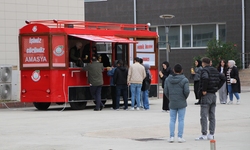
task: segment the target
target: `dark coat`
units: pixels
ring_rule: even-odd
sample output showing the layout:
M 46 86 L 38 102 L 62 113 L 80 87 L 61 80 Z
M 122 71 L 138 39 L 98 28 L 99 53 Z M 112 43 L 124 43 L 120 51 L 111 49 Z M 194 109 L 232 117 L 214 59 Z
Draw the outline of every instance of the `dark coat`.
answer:
M 167 69 L 163 69 L 162 71 L 163 75 L 163 77 L 160 77 L 162 81 L 162 88 L 164 88 L 164 83 L 166 78 L 171 74 L 173 74 L 173 72 L 171 68 L 172 67 L 167 67 Z
M 128 73 L 128 69 L 124 67 L 119 67 L 121 66 L 117 67 L 114 73 L 113 81 L 114 85 L 127 85 L 127 79 Z
M 241 86 L 240 82 L 239 73 L 237 67 L 234 66 L 231 71 L 230 74 L 230 78 L 233 78 L 237 80 L 238 81 L 234 84 L 231 84 L 232 89 L 232 93 L 241 93 Z
M 87 84 L 92 84 L 92 86 L 98 86 L 103 85 L 103 74 L 102 72 L 104 68 L 102 63 L 101 63 L 94 61 L 92 63 L 87 65 L 87 66 L 82 68 L 82 71 L 88 71 L 88 77 Z
M 142 85 L 142 89 L 140 90 L 145 91 L 149 90 L 151 82 L 151 80 L 149 76 L 150 76 L 148 71 L 146 71 L 146 77 L 143 81 Z
M 223 85 L 226 80 L 226 77 L 222 74 L 218 72 L 218 70 L 213 67 L 209 66 L 207 66 L 202 69 L 200 79 L 200 86 L 199 91 L 200 96 L 204 96 L 202 94 L 203 91 L 206 91 L 208 93 L 214 93 L 218 91 Z

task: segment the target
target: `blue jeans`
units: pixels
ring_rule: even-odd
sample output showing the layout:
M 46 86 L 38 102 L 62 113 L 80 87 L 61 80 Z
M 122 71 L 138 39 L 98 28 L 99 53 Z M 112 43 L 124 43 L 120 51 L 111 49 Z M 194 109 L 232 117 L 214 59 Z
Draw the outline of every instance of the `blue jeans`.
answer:
M 149 105 L 148 94 L 148 90 L 144 91 L 142 91 L 143 93 L 143 97 L 142 95 L 143 99 L 143 103 L 144 109 L 149 109 Z
M 238 93 L 232 93 L 232 86 L 230 85 L 228 85 L 228 89 L 230 101 L 233 101 L 233 94 L 234 94 L 238 101 L 240 99 L 239 96 L 239 94 Z
M 120 96 L 122 92 L 125 108 L 123 109 L 127 109 L 128 108 L 128 104 L 127 91 L 127 85 L 126 84 L 124 85 L 116 85 L 116 108 L 114 109 L 119 109 L 120 100 Z
M 137 98 L 136 97 L 137 107 L 140 107 L 140 96 L 142 84 L 131 83 L 131 87 L 130 85 L 131 89 L 131 100 L 132 104 L 131 102 L 131 107 L 134 107 L 135 99 L 135 94 Z
M 183 109 L 170 109 L 170 125 L 169 123 L 170 131 L 170 137 L 174 137 L 175 135 L 175 124 L 177 116 L 177 112 L 178 114 L 178 137 L 181 137 L 182 139 L 183 134 L 184 124 L 184 120 L 186 108 L 181 108 Z

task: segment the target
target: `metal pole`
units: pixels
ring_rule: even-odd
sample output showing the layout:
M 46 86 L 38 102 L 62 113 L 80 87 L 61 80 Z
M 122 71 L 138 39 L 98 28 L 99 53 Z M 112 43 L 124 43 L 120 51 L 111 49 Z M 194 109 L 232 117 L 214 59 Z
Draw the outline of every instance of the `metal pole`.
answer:
M 168 44 L 169 40 L 168 42 L 168 36 L 169 28 L 167 27 L 165 27 L 166 39 L 166 58 L 168 63 L 169 61 L 169 42 Z

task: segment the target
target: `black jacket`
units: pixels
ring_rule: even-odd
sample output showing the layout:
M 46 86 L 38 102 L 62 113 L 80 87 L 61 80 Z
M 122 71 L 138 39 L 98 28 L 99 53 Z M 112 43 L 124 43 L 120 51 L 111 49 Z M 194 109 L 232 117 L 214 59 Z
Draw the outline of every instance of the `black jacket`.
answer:
M 208 93 L 214 93 L 218 91 L 223 85 L 226 80 L 226 77 L 222 74 L 218 72 L 215 68 L 210 66 L 207 66 L 202 69 L 200 79 L 200 85 L 199 92 L 200 96 L 202 96 L 202 92 L 205 91 Z
M 146 77 L 143 81 L 141 90 L 144 91 L 149 90 L 151 82 L 151 80 L 149 76 L 149 74 L 146 70 Z
M 231 84 L 232 89 L 232 93 L 241 93 L 241 87 L 240 82 L 239 75 L 237 67 L 234 66 L 231 71 L 230 74 L 230 78 L 233 78 L 237 80 L 237 81 L 235 84 Z
M 127 85 L 127 81 L 128 71 L 125 67 L 117 67 L 114 74 L 113 79 L 114 86 L 115 85 Z
M 164 83 L 166 78 L 171 74 L 173 74 L 173 72 L 171 68 L 172 67 L 167 67 L 167 69 L 163 69 L 162 74 L 163 72 L 163 77 L 160 77 L 162 81 L 162 88 L 164 88 Z

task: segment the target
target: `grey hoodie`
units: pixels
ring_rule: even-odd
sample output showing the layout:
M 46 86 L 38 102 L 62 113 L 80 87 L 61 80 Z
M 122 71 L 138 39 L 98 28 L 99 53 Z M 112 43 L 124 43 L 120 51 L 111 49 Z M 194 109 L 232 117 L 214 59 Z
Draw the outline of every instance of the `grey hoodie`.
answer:
M 190 92 L 189 87 L 189 82 L 187 78 L 182 74 L 181 75 L 173 74 L 174 75 L 169 75 L 169 77 L 165 80 L 164 87 L 164 93 L 169 99 L 169 108 L 172 109 L 179 109 L 187 107 L 187 104 L 186 99 L 187 99 Z
M 148 72 L 149 74 L 149 79 L 153 78 L 152 77 L 151 73 L 149 69 L 150 69 L 150 65 L 148 64 L 143 64 L 145 68 L 147 74 Z

